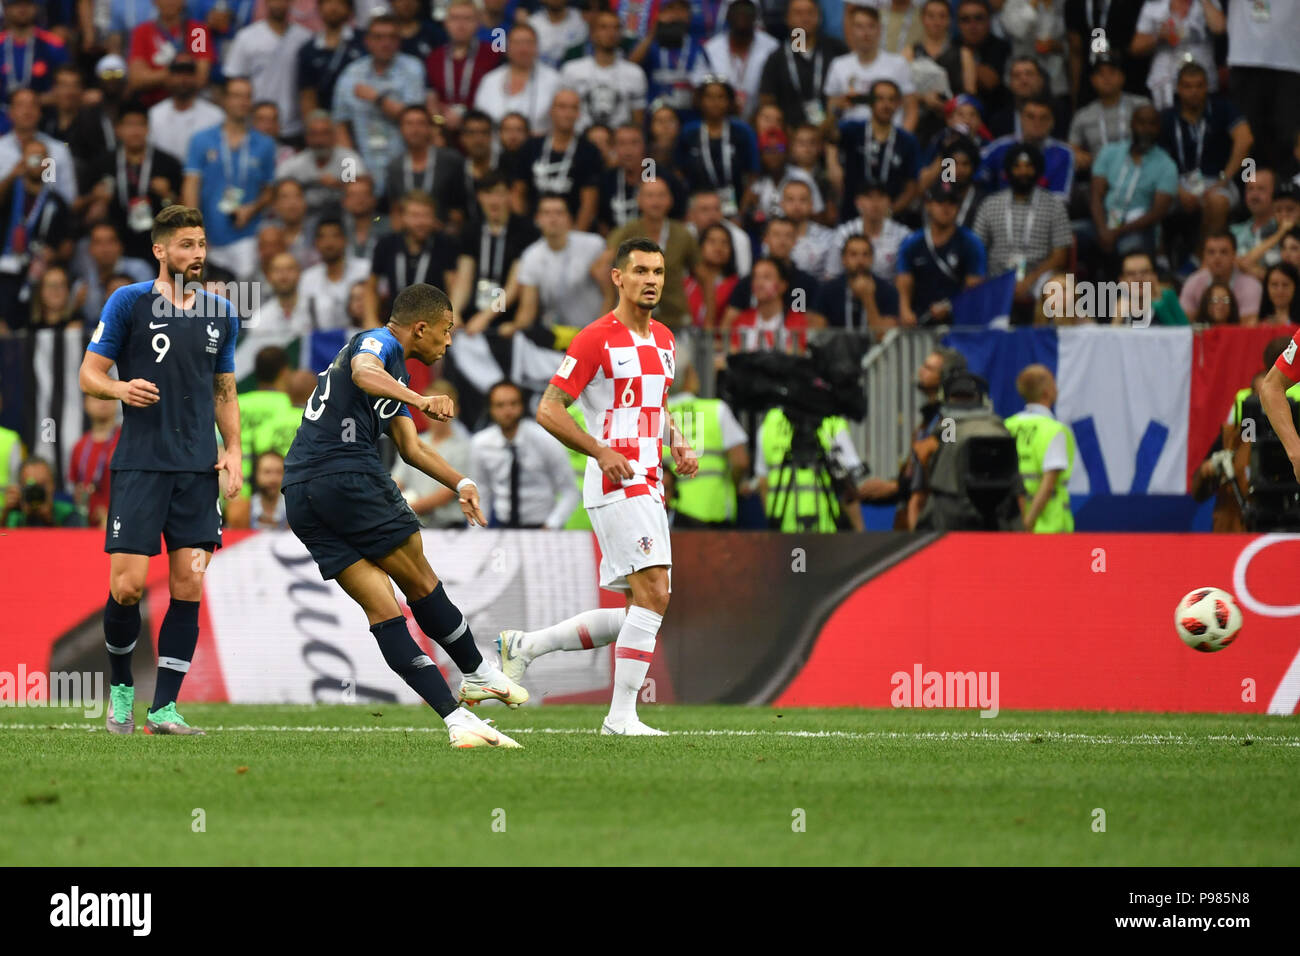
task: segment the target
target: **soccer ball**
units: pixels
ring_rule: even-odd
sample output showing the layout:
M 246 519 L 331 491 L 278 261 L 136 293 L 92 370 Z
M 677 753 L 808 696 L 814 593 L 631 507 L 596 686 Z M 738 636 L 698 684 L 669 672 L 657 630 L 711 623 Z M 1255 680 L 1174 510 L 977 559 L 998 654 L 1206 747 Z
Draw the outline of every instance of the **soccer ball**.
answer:
M 1183 597 L 1178 603 L 1175 614 L 1176 631 L 1183 642 L 1197 651 L 1212 652 L 1224 649 L 1236 639 L 1243 622 L 1242 614 L 1231 594 L 1214 586 L 1195 589 Z

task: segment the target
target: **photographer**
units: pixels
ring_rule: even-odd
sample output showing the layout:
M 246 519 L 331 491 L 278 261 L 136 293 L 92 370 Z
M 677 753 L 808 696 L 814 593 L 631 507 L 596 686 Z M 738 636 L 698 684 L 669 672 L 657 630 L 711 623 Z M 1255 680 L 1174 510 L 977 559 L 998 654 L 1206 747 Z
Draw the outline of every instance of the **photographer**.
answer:
M 979 377 L 964 369 L 954 368 L 945 374 L 943 385 L 944 401 L 931 427 L 929 436 L 918 443 L 918 455 L 925 464 L 913 489 L 908 509 L 909 525 L 916 530 L 1023 530 L 1024 492 L 1017 465 L 1014 440 L 1002 420 L 985 403 L 985 385 Z M 1008 444 L 1003 489 L 992 499 L 983 496 L 977 503 L 971 490 L 970 441 L 985 438 L 1003 438 Z
M 4 526 L 10 528 L 61 527 L 84 527 L 85 521 L 73 503 L 54 499 L 55 479 L 53 470 L 48 462 L 40 458 L 29 458 L 23 463 L 19 472 L 19 486 L 6 489 Z

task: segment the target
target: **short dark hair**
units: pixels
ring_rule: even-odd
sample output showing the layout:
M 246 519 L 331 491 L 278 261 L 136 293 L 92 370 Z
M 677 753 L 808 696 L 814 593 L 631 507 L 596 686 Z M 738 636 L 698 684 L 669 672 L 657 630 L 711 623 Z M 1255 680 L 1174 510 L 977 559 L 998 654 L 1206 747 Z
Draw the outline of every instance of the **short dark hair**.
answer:
M 560 201 L 564 206 L 566 212 L 570 212 L 569 207 L 569 201 L 567 196 L 561 193 L 549 192 L 545 192 L 539 195 L 534 210 L 539 213 L 542 202 L 556 200 Z
M 461 120 L 461 126 L 471 122 L 482 122 L 487 124 L 490 130 L 493 127 L 494 123 L 490 115 L 480 110 L 474 109 L 466 111 Z
M 495 170 L 491 170 L 475 183 L 475 192 L 486 192 L 501 186 L 509 187 L 509 183 L 501 173 Z
M 119 123 L 129 115 L 135 114 L 144 117 L 146 123 L 148 122 L 149 108 L 141 101 L 133 98 L 129 100 L 120 107 L 117 118 Z
M 1176 82 L 1181 81 L 1184 75 L 1193 74 L 1198 74 L 1208 80 L 1208 73 L 1204 66 L 1193 60 L 1189 60 L 1182 65 L 1177 72 L 1176 78 Z
M 870 86 L 868 91 L 873 101 L 876 94 L 876 87 L 883 85 L 893 86 L 894 94 L 901 97 L 901 89 L 898 83 L 891 79 L 886 77 L 882 77 L 873 81 Z
M 346 228 L 342 219 L 336 216 L 330 216 L 322 217 L 317 223 L 314 230 L 314 236 L 319 237 L 323 229 L 329 227 L 337 228 L 346 233 Z
M 176 204 L 164 208 L 155 217 L 150 240 L 154 244 L 164 244 L 177 231 L 184 228 L 204 228 L 204 219 L 200 210 L 182 205 Z
M 789 287 L 791 280 L 790 270 L 785 263 L 771 256 L 762 256 L 753 263 L 754 269 L 761 263 L 768 263 L 774 267 L 781 281 Z M 753 269 L 750 270 L 752 275 Z
M 524 398 L 524 390 L 520 385 L 508 379 L 503 379 L 491 385 L 486 394 L 486 397 L 489 404 L 491 403 L 493 394 L 500 388 L 511 388 L 515 390 L 522 401 Z
M 869 237 L 864 234 L 855 234 L 847 237 L 842 244 L 841 249 L 841 257 L 845 254 L 850 244 L 858 241 L 865 242 L 874 255 L 874 245 Z
M 256 353 L 254 365 L 254 371 L 255 379 L 258 384 L 273 384 L 288 366 L 289 362 L 288 353 L 282 346 L 265 346 Z
M 402 290 L 394 300 L 389 321 L 399 326 L 409 326 L 418 321 L 435 322 L 452 311 L 452 305 L 448 296 L 443 290 L 427 283 L 418 283 Z
M 1206 244 L 1211 240 L 1227 240 L 1231 245 L 1234 252 L 1238 249 L 1238 245 L 1235 235 L 1230 231 L 1226 229 L 1219 229 L 1207 233 L 1202 241 L 1201 249 L 1204 250 Z
M 786 224 L 797 229 L 797 227 L 791 219 L 784 215 L 776 215 L 768 218 L 764 230 L 764 234 L 769 231 L 772 225 L 777 224 Z
M 1029 95 L 1022 100 L 1017 112 L 1023 112 L 1025 108 L 1032 105 L 1046 108 L 1051 115 L 1055 116 L 1051 99 L 1044 93 Z
M 260 109 L 266 107 L 270 107 L 276 110 L 278 116 L 279 112 L 279 104 L 272 100 L 264 99 L 253 103 L 250 112 L 255 112 Z
M 271 189 L 272 200 L 278 199 L 282 188 L 288 185 L 294 185 L 305 197 L 305 187 L 299 180 L 292 177 L 282 177 L 273 182 Z
M 411 104 L 404 107 L 399 114 L 398 119 L 398 125 L 410 113 L 414 112 L 420 115 L 428 121 L 432 125 L 432 117 L 426 107 L 420 104 Z
M 414 189 L 404 193 L 401 197 L 401 202 L 403 206 L 409 203 L 413 203 L 425 205 L 434 211 L 435 217 L 437 214 L 437 203 L 433 196 L 424 190 Z
M 663 256 L 663 251 L 656 242 L 646 237 L 635 237 L 624 240 L 618 247 L 613 262 L 614 268 L 624 270 L 630 261 L 632 252 L 643 252 L 649 254 L 658 254 Z

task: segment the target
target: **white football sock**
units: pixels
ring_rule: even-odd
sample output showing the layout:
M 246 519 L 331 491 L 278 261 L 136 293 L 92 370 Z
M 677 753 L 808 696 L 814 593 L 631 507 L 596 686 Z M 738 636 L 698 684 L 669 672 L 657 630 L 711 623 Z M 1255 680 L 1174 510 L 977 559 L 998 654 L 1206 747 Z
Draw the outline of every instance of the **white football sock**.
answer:
M 606 646 L 618 637 L 627 612 L 622 608 L 603 608 L 586 611 L 548 628 L 525 633 L 520 644 L 520 652 L 530 661 L 538 656 L 558 650 L 578 650 Z
M 500 673 L 497 667 L 484 658 L 477 669 L 470 673 L 465 674 L 464 677 L 468 681 L 481 684 L 490 682 Z
M 633 605 L 628 609 L 617 639 L 614 687 L 609 716 L 610 723 L 620 723 L 636 718 L 636 700 L 646 677 L 656 643 L 656 636 L 662 622 L 662 615 L 642 607 Z

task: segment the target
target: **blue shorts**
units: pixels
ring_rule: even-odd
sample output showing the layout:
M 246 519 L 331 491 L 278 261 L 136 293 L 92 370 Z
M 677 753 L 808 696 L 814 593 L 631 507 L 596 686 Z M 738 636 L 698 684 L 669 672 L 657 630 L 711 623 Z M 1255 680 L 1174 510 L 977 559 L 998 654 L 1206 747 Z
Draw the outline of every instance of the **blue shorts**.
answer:
M 315 477 L 283 488 L 289 526 L 308 550 L 318 566 L 323 579 L 332 579 L 357 561 L 385 557 L 421 529 L 418 520 L 390 476 L 369 473 L 345 472 Z
M 213 551 L 221 546 L 220 474 L 215 470 L 208 472 L 163 472 L 132 470 L 112 470 L 105 551 L 109 553 L 131 553 L 154 556 L 159 553 L 159 535 L 164 536 L 167 552 L 189 548 Z

